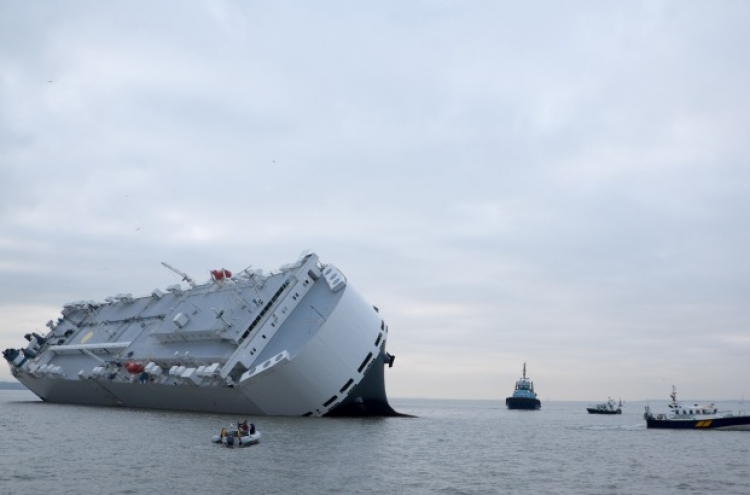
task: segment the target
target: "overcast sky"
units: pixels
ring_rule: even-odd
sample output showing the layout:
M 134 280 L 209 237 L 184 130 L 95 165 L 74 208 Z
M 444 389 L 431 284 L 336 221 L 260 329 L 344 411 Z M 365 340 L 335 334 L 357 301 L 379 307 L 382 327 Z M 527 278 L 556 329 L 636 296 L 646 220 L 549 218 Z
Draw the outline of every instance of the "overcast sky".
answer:
M 308 249 L 340 268 L 363 295 L 379 308 L 390 327 L 389 351 L 398 357 L 385 376 L 389 397 L 505 399 L 525 363 L 542 400 L 667 399 L 673 383 L 682 398 L 750 399 L 750 221 L 750 3 L 746 1 L 543 2 L 537 1 L 201 2 L 0 2 L 0 348 L 23 347 L 27 331 L 44 332 L 66 302 L 130 292 L 138 296 L 180 281 L 160 264 L 164 260 L 204 282 L 213 268 L 243 269 L 249 265 L 271 271 Z M 9 366 L 0 362 L 0 380 L 10 380 Z

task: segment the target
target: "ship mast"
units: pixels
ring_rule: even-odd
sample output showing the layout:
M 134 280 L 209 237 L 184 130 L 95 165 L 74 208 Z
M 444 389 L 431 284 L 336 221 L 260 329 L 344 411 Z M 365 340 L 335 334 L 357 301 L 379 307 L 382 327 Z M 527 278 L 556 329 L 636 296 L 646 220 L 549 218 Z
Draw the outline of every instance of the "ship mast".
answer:
M 186 281 L 192 288 L 196 288 L 196 284 L 192 278 L 183 272 L 173 267 L 167 263 L 162 261 L 162 265 L 179 275 L 182 276 L 182 281 Z

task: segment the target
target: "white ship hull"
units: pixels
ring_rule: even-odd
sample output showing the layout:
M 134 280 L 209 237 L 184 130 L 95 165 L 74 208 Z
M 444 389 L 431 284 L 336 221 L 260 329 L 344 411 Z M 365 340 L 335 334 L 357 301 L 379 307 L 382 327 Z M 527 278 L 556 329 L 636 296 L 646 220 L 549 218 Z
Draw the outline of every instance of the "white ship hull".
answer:
M 43 339 L 33 338 L 27 352 L 5 352 L 15 377 L 43 400 L 53 402 L 255 415 L 310 416 L 337 415 L 396 415 L 387 402 L 383 377 L 385 365 L 392 365 L 394 358 L 385 351 L 387 328 L 376 309 L 364 300 L 334 267 L 320 265 L 315 255 L 307 255 L 277 274 L 264 277 L 253 272 L 244 279 L 214 280 L 208 284 L 137 299 L 122 294 L 106 304 L 75 303 Z

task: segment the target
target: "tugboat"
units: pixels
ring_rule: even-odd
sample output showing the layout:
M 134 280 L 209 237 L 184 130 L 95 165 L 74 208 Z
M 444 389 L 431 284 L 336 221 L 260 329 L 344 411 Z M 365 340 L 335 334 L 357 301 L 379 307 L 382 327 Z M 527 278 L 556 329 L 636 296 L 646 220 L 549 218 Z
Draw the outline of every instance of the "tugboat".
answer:
M 668 429 L 707 429 L 740 430 L 750 431 L 750 415 L 746 415 L 741 412 L 737 415 L 730 411 L 719 411 L 713 403 L 706 405 L 694 404 L 690 406 L 681 404 L 676 398 L 676 390 L 673 384 L 671 396 L 672 402 L 668 405 L 671 411 L 667 413 L 660 413 L 655 416 L 653 415 L 648 404 L 645 408 L 644 418 L 647 423 L 647 428 Z
M 586 408 L 589 414 L 607 414 L 609 415 L 620 414 L 622 413 L 622 399 L 617 404 L 612 398 L 608 398 L 607 402 L 597 404 L 593 406 Z
M 523 364 L 523 377 L 516 382 L 515 389 L 511 397 L 506 398 L 506 406 L 510 409 L 518 409 L 535 410 L 541 408 L 541 403 L 534 391 L 534 386 L 532 381 L 526 377 L 526 363 Z

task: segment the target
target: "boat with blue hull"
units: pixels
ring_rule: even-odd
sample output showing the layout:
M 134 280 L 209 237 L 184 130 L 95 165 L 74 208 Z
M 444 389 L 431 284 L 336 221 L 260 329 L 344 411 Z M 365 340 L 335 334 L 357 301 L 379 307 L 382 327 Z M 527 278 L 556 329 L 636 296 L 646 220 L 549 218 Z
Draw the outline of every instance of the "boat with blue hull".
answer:
M 691 405 L 684 405 L 677 401 L 674 385 L 670 397 L 673 401 L 669 404 L 670 412 L 653 414 L 648 404 L 645 409 L 644 418 L 647 423 L 647 428 L 664 429 L 706 429 L 739 430 L 750 431 L 750 416 L 741 411 L 736 415 L 731 411 L 719 411 L 714 403 L 703 405 L 695 403 Z
M 534 384 L 526 375 L 526 363 L 523 364 L 523 377 L 516 382 L 515 389 L 512 396 L 506 398 L 506 405 L 508 409 L 513 409 L 536 410 L 541 408 L 541 403 L 534 390 Z

